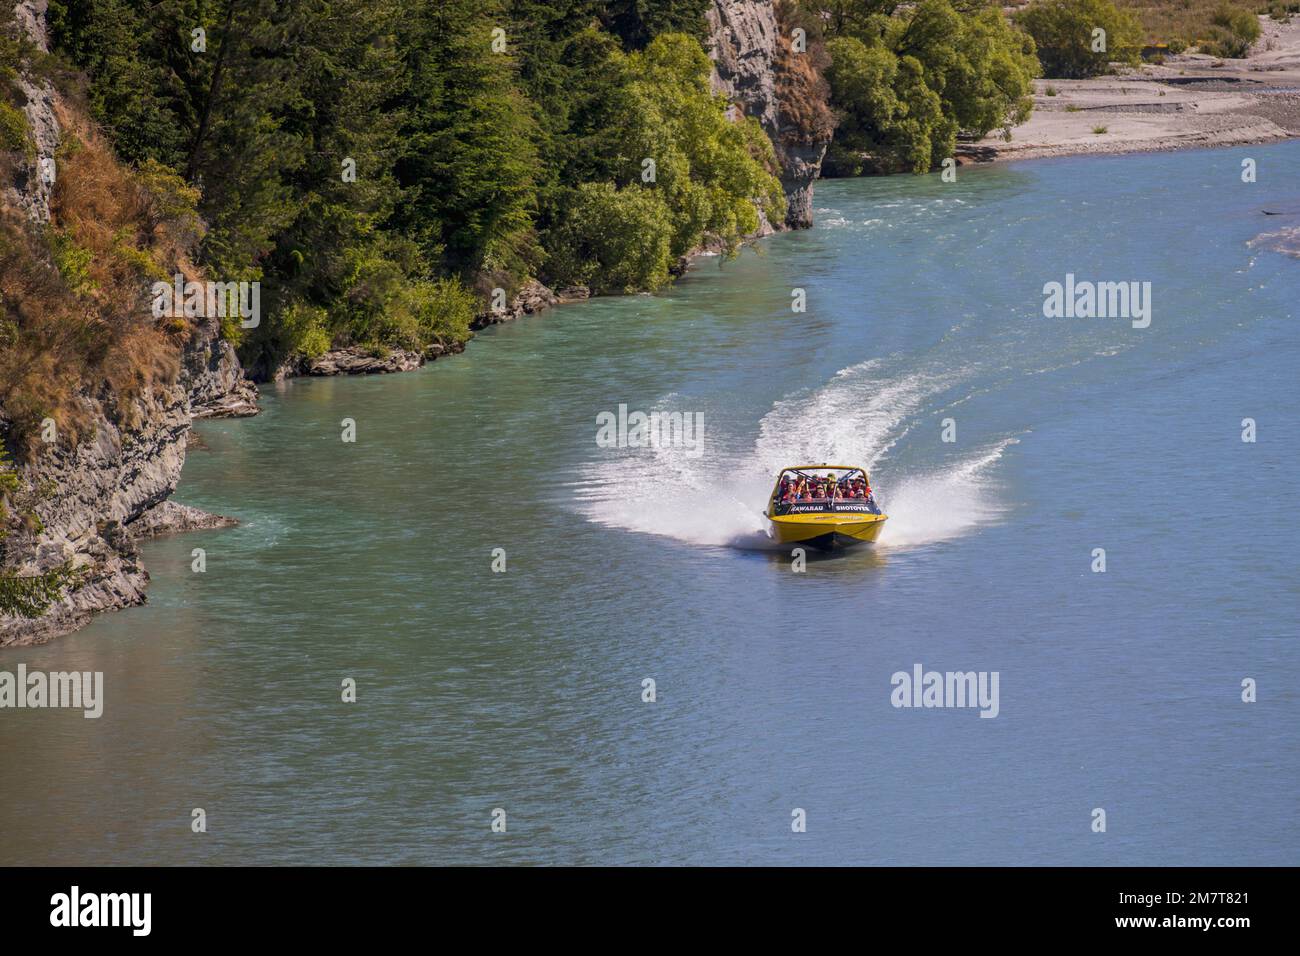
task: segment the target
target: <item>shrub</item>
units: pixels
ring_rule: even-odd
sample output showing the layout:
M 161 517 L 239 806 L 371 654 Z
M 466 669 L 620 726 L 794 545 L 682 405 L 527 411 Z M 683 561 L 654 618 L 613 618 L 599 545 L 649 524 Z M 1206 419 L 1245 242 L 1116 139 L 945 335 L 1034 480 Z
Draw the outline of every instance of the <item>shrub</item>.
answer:
M 89 295 L 99 287 L 92 275 L 90 270 L 94 257 L 93 250 L 79 246 L 70 234 L 52 229 L 49 235 L 52 259 L 60 274 L 73 294 L 80 296 Z
M 1219 7 L 1212 15 L 1208 41 L 1203 47 L 1203 52 L 1213 56 L 1227 58 L 1241 58 L 1247 55 L 1251 47 L 1261 34 L 1261 28 L 1257 18 L 1252 14 L 1244 10 L 1227 6 Z
M 28 618 L 39 617 L 60 595 L 65 587 L 75 582 L 76 577 L 69 563 L 65 564 L 39 575 L 21 576 L 0 569 L 0 613 L 9 613 Z
M 35 146 L 29 134 L 25 115 L 22 110 L 5 101 L 0 100 L 0 151 L 21 152 L 29 161 L 35 157 Z
M 140 188 L 147 194 L 154 226 L 165 225 L 171 234 L 171 238 L 178 254 L 188 254 L 203 236 L 204 228 L 198 210 L 201 194 L 198 188 L 190 185 L 177 172 L 154 159 L 146 159 L 134 173 Z
M 1037 0 L 1016 16 L 1016 22 L 1032 36 L 1045 74 L 1051 77 L 1081 78 L 1106 73 L 1111 62 L 1136 64 L 1140 57 L 1142 32 L 1136 17 L 1128 11 L 1117 8 L 1111 0 Z M 1105 31 L 1105 50 L 1093 52 L 1094 32 L 1097 28 Z
M 776 7 L 778 26 L 778 48 L 774 72 L 775 90 L 780 112 L 782 135 L 787 144 L 811 144 L 828 140 L 834 131 L 835 117 L 829 103 L 829 90 L 824 74 L 830 63 L 822 37 L 821 18 L 795 0 L 778 0 Z M 803 51 L 795 52 L 791 40 L 795 29 L 803 29 L 808 43 Z
M 330 350 L 333 343 L 333 337 L 329 330 L 327 311 L 323 308 L 311 306 L 301 301 L 295 301 L 274 316 L 274 322 L 266 324 L 277 332 L 277 348 L 274 354 L 276 360 L 287 355 L 303 355 L 309 358 L 315 358 Z
M 670 279 L 672 227 L 668 210 L 656 190 L 633 186 L 618 189 L 611 183 L 588 184 L 579 187 L 555 236 L 549 270 L 561 283 L 590 285 L 596 292 L 627 292 L 659 289 Z
M 1026 120 L 1032 107 L 1033 79 L 1040 73 L 1031 37 L 1012 27 L 996 7 L 977 9 L 943 0 L 922 0 L 913 6 L 901 7 L 893 16 L 873 15 L 844 27 L 826 44 L 832 60 L 827 73 L 840 123 L 825 166 L 832 175 L 857 175 L 865 170 L 926 172 L 954 154 L 959 131 L 977 138 L 999 128 L 1008 139 L 1011 127 Z
M 136 427 L 141 407 L 137 400 L 151 386 L 174 382 L 180 367 L 176 336 L 155 321 L 148 310 L 148 282 L 176 245 L 168 225 L 151 221 L 147 196 L 130 170 L 123 167 L 91 125 L 71 109 L 63 115 L 57 179 L 51 194 L 51 225 L 40 231 L 15 220 L 0 222 L 0 319 L 6 346 L 0 350 L 0 416 L 7 420 L 9 447 L 19 454 L 33 454 L 39 446 L 40 421 L 47 416 L 57 421 L 60 443 L 75 444 L 94 424 L 93 406 L 85 397 L 101 398 L 109 417 L 125 429 Z
M 414 317 L 419 331 L 419 345 L 423 347 L 433 342 L 442 344 L 461 343 L 469 338 L 471 325 L 477 309 L 477 301 L 472 291 L 455 279 L 421 280 L 411 285 L 405 295 L 405 305 Z

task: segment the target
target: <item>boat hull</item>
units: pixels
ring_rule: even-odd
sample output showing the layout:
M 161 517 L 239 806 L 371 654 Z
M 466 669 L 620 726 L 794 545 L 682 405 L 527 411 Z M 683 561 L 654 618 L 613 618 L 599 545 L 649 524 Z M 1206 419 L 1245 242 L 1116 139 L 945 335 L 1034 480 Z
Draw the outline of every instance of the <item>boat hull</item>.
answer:
M 834 550 L 854 547 L 877 540 L 887 519 L 887 515 L 803 514 L 770 517 L 772 537 L 783 544 L 805 545 L 824 550 Z

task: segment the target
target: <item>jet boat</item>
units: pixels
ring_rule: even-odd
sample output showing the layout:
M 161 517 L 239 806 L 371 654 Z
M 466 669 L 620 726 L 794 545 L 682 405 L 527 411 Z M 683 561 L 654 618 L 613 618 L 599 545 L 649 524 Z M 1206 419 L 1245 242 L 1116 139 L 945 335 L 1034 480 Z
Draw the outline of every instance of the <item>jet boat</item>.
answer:
M 887 519 L 875 501 L 866 471 L 860 468 L 822 464 L 784 468 L 779 474 L 764 515 L 770 520 L 770 537 L 784 544 L 806 545 L 822 550 L 840 549 L 876 541 Z

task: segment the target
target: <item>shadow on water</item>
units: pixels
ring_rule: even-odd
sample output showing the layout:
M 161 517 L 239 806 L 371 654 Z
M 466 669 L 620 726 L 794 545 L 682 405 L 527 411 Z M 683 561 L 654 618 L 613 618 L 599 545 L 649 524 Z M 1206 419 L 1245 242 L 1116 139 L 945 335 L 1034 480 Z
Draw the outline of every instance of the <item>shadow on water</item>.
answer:
M 883 550 L 870 546 L 826 551 L 813 548 L 803 548 L 806 565 L 823 565 L 846 569 L 862 570 L 869 569 L 884 569 L 889 564 L 887 555 Z M 760 550 L 745 549 L 745 556 L 752 560 L 764 560 L 770 564 L 790 566 L 795 559 L 795 546 Z

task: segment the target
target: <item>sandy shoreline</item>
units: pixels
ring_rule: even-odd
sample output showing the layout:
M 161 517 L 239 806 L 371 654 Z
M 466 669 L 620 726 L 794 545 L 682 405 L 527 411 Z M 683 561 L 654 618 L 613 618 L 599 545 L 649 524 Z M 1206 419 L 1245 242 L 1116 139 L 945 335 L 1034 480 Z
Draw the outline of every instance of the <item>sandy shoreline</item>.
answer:
M 1034 112 L 1026 123 L 1014 128 L 1009 142 L 993 134 L 975 143 L 961 144 L 957 152 L 964 161 L 1012 160 L 1084 154 L 1107 154 L 1257 144 L 1300 136 L 1300 16 L 1293 16 L 1288 24 L 1261 17 L 1262 35 L 1247 59 L 1223 60 L 1199 54 L 1168 56 L 1163 65 L 1147 64 L 1112 75 L 1080 80 L 1037 80 Z

